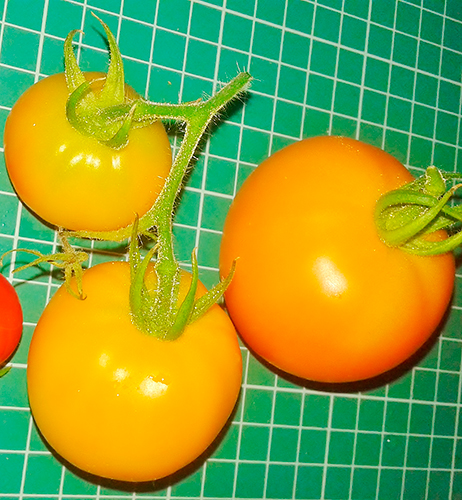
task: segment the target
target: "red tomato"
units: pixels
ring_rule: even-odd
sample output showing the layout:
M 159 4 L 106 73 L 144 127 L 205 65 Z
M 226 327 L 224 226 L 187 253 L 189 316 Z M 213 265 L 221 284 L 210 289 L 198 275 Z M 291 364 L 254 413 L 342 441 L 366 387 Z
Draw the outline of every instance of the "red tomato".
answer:
M 108 478 L 127 481 L 148 481 L 171 474 L 198 457 L 214 440 L 229 418 L 240 390 L 242 364 L 239 344 L 234 328 L 226 313 L 216 304 L 206 314 L 188 326 L 176 341 L 162 341 L 141 332 L 131 323 L 129 305 L 130 270 L 127 262 L 112 262 L 97 265 L 84 272 L 83 285 L 87 298 L 79 301 L 68 293 L 64 286 L 57 291 L 46 308 L 34 332 L 29 352 L 27 377 L 29 398 L 33 416 L 43 436 L 63 458 L 85 471 Z M 180 297 L 188 291 L 191 275 L 184 272 L 180 287 Z M 154 287 L 155 275 L 152 271 L 147 280 L 148 289 Z M 199 283 L 198 295 L 205 293 L 205 287 Z
M 0 274 L 0 365 L 7 361 L 14 352 L 20 341 L 23 324 L 23 317 L 21 305 L 15 289 L 5 277 Z
M 449 303 L 453 289 L 455 266 L 453 254 L 447 254 L 436 257 L 419 257 L 385 245 L 378 237 L 374 221 L 374 206 L 381 195 L 412 180 L 412 176 L 400 162 L 382 150 L 357 141 L 340 137 L 317 137 L 292 144 L 268 158 L 246 180 L 231 206 L 224 228 L 220 259 L 221 274 L 226 275 L 234 259 L 238 258 L 235 276 L 225 295 L 227 308 L 238 331 L 251 349 L 275 366 L 298 377 L 325 382 L 345 382 L 369 378 L 396 367 L 419 349 L 437 328 Z

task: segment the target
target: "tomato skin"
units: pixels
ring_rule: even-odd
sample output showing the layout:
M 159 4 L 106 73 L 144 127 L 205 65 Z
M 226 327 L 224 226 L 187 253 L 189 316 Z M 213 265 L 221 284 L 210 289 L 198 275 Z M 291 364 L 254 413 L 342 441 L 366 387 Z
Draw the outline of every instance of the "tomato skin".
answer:
M 15 104 L 6 121 L 4 137 L 5 161 L 12 184 L 22 201 L 41 218 L 56 226 L 74 230 L 104 231 L 117 229 L 132 224 L 136 212 L 140 217 L 153 205 L 171 168 L 172 154 L 167 134 L 161 122 L 157 122 L 150 126 L 131 130 L 128 144 L 124 149 L 116 150 L 98 142 L 95 138 L 81 134 L 68 123 L 65 112 L 68 93 L 64 74 L 60 73 L 41 80 L 26 91 Z M 105 76 L 100 73 L 87 73 L 87 79 Z M 135 92 L 127 85 L 127 94 L 134 98 Z
M 131 323 L 128 303 L 129 265 L 123 261 L 95 265 L 84 273 L 83 284 L 87 297 L 83 302 L 75 299 L 62 287 L 54 295 L 39 321 L 31 342 L 27 375 L 29 399 L 35 421 L 49 444 L 70 463 L 92 474 L 124 481 L 148 481 L 169 475 L 192 461 L 208 447 L 225 424 L 234 406 L 240 389 L 242 365 L 240 350 L 234 327 L 225 312 L 217 305 L 201 318 L 189 326 L 179 339 L 171 342 L 158 340 L 142 333 Z M 182 293 L 186 292 L 191 276 L 185 272 L 182 279 Z M 200 284 L 200 294 L 204 293 L 204 286 Z
M 23 317 L 22 308 L 17 294 L 14 288 L 6 278 L 0 274 L 0 366 L 11 357 L 19 343 L 21 338 L 23 325 Z
M 418 257 L 387 246 L 378 239 L 373 217 L 375 203 L 382 194 L 413 179 L 402 164 L 384 151 L 357 141 L 340 137 L 317 137 L 298 142 L 274 154 L 253 171 L 236 196 L 225 223 L 220 258 L 220 272 L 225 276 L 234 258 L 238 258 L 235 276 L 225 295 L 226 305 L 239 334 L 251 349 L 281 370 L 309 380 L 332 383 L 356 381 L 376 376 L 397 366 L 419 349 L 437 328 L 450 301 L 454 284 L 455 264 L 452 253 L 436 257 Z

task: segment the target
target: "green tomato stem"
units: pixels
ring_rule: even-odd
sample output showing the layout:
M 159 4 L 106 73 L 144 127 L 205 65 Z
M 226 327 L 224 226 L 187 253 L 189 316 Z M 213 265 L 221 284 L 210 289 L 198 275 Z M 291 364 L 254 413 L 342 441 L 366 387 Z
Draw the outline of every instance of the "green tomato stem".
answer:
M 462 185 L 458 184 L 447 189 L 446 185 L 448 181 L 462 180 L 462 174 L 443 172 L 432 166 L 428 168 L 424 175 L 399 189 L 388 192 L 379 199 L 376 205 L 375 220 L 379 235 L 383 242 L 392 247 L 396 247 L 413 254 L 424 256 L 433 256 L 453 251 L 462 244 L 462 205 L 450 206 L 449 203 L 454 201 L 454 194 Z M 448 231 L 448 236 L 443 240 L 431 238 L 432 233 L 442 229 Z

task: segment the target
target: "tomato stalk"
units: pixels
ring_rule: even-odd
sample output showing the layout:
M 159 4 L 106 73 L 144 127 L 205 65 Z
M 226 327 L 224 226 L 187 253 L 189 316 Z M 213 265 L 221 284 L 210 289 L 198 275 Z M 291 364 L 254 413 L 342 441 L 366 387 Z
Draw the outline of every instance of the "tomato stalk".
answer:
M 180 267 L 175 256 L 173 241 L 173 215 L 175 202 L 181 190 L 188 167 L 201 139 L 212 121 L 230 101 L 247 89 L 251 80 L 250 74 L 244 72 L 238 75 L 209 99 L 177 104 L 149 102 L 143 99 L 127 100 L 125 96 L 122 58 L 115 39 L 107 26 L 100 20 L 109 41 L 110 61 L 108 73 L 100 91 L 94 90 L 99 81 L 88 82 L 79 67 L 72 48 L 72 40 L 78 30 L 70 32 L 64 45 L 66 78 L 70 95 L 66 107 L 68 120 L 79 132 L 90 135 L 111 148 L 124 148 L 129 140 L 129 133 L 132 128 L 145 126 L 157 120 L 168 120 L 182 123 L 185 127 L 184 135 L 178 152 L 175 157 L 170 173 L 159 196 L 151 209 L 131 225 L 114 231 L 94 232 L 90 231 L 62 232 L 65 242 L 69 236 L 110 241 L 122 241 L 130 239 L 130 258 L 132 277 L 130 300 L 133 321 L 143 331 L 159 338 L 171 340 L 177 338 L 188 324 L 197 319 L 219 300 L 231 279 L 233 272 L 198 300 L 194 299 L 198 280 L 198 266 L 196 256 L 192 254 L 192 279 L 190 289 L 182 303 L 178 305 L 178 298 L 181 275 Z M 157 281 L 156 291 L 148 292 L 143 279 L 153 258 Z M 148 236 L 156 240 L 155 246 L 142 259 L 138 245 L 138 235 Z
M 462 184 L 455 184 L 448 188 L 447 183 L 462 180 L 462 174 L 444 172 L 431 165 L 426 171 L 424 175 L 399 189 L 388 192 L 379 199 L 376 206 L 375 217 L 376 225 L 381 238 L 388 246 L 397 247 L 408 252 L 424 256 L 437 255 L 453 251 L 462 244 L 462 205 L 450 205 L 455 199 L 455 194 Z M 434 233 L 439 230 L 446 230 L 448 235 L 445 239 L 434 238 Z

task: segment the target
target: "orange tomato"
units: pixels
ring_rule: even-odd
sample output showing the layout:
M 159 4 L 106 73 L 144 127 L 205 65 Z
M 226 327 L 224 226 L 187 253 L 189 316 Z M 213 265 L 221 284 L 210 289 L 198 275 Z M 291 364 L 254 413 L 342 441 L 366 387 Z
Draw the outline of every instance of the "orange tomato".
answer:
M 77 300 L 62 287 L 53 296 L 38 323 L 30 346 L 27 375 L 29 399 L 33 416 L 44 438 L 64 459 L 85 471 L 108 478 L 127 481 L 148 481 L 169 475 L 192 461 L 207 449 L 226 423 L 233 409 L 240 389 L 242 364 L 239 346 L 233 325 L 224 311 L 216 304 L 202 317 L 188 326 L 180 338 L 174 341 L 161 341 L 138 330 L 130 321 L 129 298 L 130 269 L 127 262 L 111 262 L 95 266 L 84 272 L 83 285 L 87 296 L 86 300 Z M 185 272 L 182 277 L 180 296 L 186 294 L 191 276 Z M 154 274 L 151 269 L 148 287 L 155 286 Z M 205 292 L 203 285 L 199 283 L 199 295 Z
M 66 102 L 69 95 L 64 74 L 60 73 L 43 79 L 28 89 L 16 102 L 6 121 L 4 137 L 5 161 L 11 181 L 20 199 L 41 218 L 53 225 L 73 230 L 104 231 L 114 230 L 131 225 L 136 213 L 141 217 L 154 203 L 170 171 L 172 160 L 171 148 L 165 129 L 160 121 L 146 127 L 130 130 L 129 143 L 125 148 L 117 150 L 109 147 L 92 137 L 82 134 L 71 126 L 66 117 Z M 126 93 L 131 99 L 136 96 L 135 91 L 126 85 Z M 89 73 L 85 75 L 89 79 L 105 76 L 100 73 Z
M 355 140 L 338 137 L 317 137 L 298 142 L 279 151 L 266 160 L 248 177 L 234 200 L 225 223 L 220 258 L 221 274 L 226 275 L 234 259 L 238 258 L 235 276 L 225 295 L 227 308 L 238 331 L 249 347 L 270 363 L 293 375 L 320 382 L 345 382 L 370 378 L 396 367 L 419 349 L 433 333 L 442 319 L 452 294 L 455 271 L 454 256 L 450 254 L 433 257 L 419 257 L 385 245 L 378 237 L 374 221 L 375 204 L 381 195 L 412 180 L 412 176 L 400 162 L 382 150 Z

